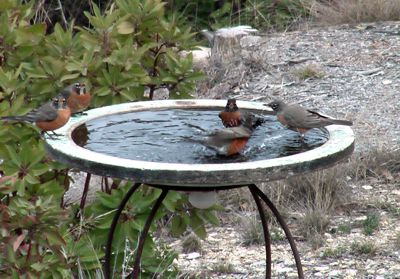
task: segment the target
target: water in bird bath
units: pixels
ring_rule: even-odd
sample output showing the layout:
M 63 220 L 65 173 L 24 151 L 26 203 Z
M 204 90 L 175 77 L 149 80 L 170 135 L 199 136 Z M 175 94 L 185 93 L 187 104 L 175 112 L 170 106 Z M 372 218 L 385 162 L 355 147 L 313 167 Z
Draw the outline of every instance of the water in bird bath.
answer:
M 207 163 L 227 163 L 262 160 L 291 155 L 315 148 L 327 141 L 328 135 L 325 131 L 314 129 L 308 132 L 303 143 L 298 133 L 286 129 L 277 121 L 275 116 L 267 115 L 259 115 L 266 120 L 262 125 L 256 128 L 245 149 L 241 154 L 229 157 L 217 155 L 215 151 L 189 139 L 198 140 L 204 139 L 210 132 L 224 128 L 218 117 L 220 108 L 207 110 L 191 109 L 183 109 L 151 110 L 109 115 L 86 122 L 86 126 L 79 127 L 72 133 L 73 140 L 78 144 L 92 151 L 123 158 L 136 160 L 156 162 L 196 164 Z

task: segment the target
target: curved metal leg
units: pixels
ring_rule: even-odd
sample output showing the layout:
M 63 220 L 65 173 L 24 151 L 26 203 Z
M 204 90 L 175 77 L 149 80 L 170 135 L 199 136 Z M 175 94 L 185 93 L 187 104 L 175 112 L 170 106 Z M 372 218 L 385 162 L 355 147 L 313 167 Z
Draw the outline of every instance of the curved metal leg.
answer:
M 257 206 L 259 212 L 262 225 L 263 229 L 265 243 L 266 257 L 266 274 L 265 278 L 267 279 L 271 279 L 272 277 L 271 262 L 271 246 L 270 235 L 268 227 L 268 223 L 266 218 L 265 213 L 259 198 L 253 188 L 249 186 L 249 189 Z
M 111 224 L 106 247 L 105 255 L 104 260 L 105 258 L 104 267 L 104 276 L 106 279 L 110 279 L 111 277 L 111 267 L 110 263 L 111 257 L 111 252 L 112 244 L 114 233 L 115 230 L 120 216 L 126 204 L 135 191 L 138 189 L 141 184 L 142 183 L 135 183 L 128 191 L 118 207 Z
M 91 176 L 91 173 L 87 173 L 86 179 L 85 181 L 84 188 L 82 194 L 80 205 L 81 215 L 83 211 L 86 203 L 86 200 L 89 188 Z
M 145 241 L 152 222 L 154 218 L 157 211 L 161 205 L 162 202 L 166 196 L 168 192 L 168 190 L 163 188 L 162 192 L 157 200 L 154 205 L 147 219 L 140 236 L 136 253 L 133 270 L 128 276 L 129 277 L 133 276 L 131 278 L 135 279 L 139 278 L 140 270 L 140 265 L 141 257 L 144 246 Z
M 296 245 L 289 229 L 287 225 L 277 209 L 274 205 L 269 199 L 256 185 L 253 184 L 249 186 L 250 190 L 264 201 L 265 203 L 270 209 L 275 216 L 280 225 L 284 231 L 286 236 L 288 240 L 294 257 L 297 269 L 299 279 L 304 279 L 304 275 L 303 271 L 299 254 Z

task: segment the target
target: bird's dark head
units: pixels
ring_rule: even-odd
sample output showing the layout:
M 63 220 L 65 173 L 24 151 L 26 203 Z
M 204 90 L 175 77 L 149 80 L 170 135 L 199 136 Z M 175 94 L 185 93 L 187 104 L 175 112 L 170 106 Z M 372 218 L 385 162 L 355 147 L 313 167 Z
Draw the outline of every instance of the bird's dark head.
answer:
M 279 100 L 275 100 L 265 105 L 271 108 L 276 112 L 281 111 L 279 110 L 283 109 L 284 105 L 285 105 L 283 101 Z
M 230 112 L 237 111 L 238 109 L 237 105 L 236 104 L 236 99 L 228 99 L 227 102 L 225 109 L 225 110 Z
M 52 99 L 52 104 L 54 108 L 58 109 L 62 109 L 66 108 L 67 104 L 66 99 L 61 95 L 58 96 Z
M 86 88 L 85 84 L 80 82 L 77 82 L 73 84 L 73 91 L 75 91 L 78 95 L 82 95 L 86 94 Z

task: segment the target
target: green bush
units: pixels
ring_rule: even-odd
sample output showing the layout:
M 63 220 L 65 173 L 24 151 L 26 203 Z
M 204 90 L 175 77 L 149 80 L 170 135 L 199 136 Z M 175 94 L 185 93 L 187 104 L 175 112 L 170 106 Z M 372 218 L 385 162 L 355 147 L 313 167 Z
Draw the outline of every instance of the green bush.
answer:
M 57 23 L 52 32 L 37 16 L 37 1 L 1 0 L 0 5 L 0 116 L 23 114 L 47 101 L 67 85 L 76 81 L 84 81 L 93 95 L 92 107 L 102 106 L 131 101 L 151 99 L 153 92 L 159 88 L 167 88 L 172 98 L 187 98 L 202 74 L 192 70 L 192 56 L 181 56 L 181 51 L 194 48 L 193 34 L 189 28 L 182 28 L 178 19 L 174 16 L 167 20 L 165 16 L 164 3 L 158 0 L 117 0 L 102 13 L 95 3 L 91 5 L 92 13 L 84 12 L 89 23 L 86 27 L 69 24 L 67 30 Z M 40 135 L 34 126 L 22 123 L 2 122 L 0 126 L 0 158 L 4 160 L 1 169 L 5 174 L 17 179 L 0 185 L 0 277 L 59 278 L 70 278 L 72 273 L 77 277 L 90 278 L 99 274 L 104 251 L 105 239 L 113 211 L 130 185 L 124 185 L 108 194 L 100 194 L 98 199 L 81 214 L 81 219 L 77 220 L 72 208 L 65 210 L 60 205 L 68 179 L 66 166 L 53 161 L 46 155 Z M 131 258 L 125 258 L 123 254 L 135 249 L 138 234 L 141 230 L 144 218 L 150 210 L 150 206 L 158 196 L 159 190 L 141 187 L 130 202 L 124 213 L 115 235 L 113 261 L 116 274 L 122 274 L 131 262 Z M 172 224 L 173 233 L 182 233 L 184 228 L 191 226 L 195 232 L 204 237 L 204 221 L 216 221 L 211 209 L 203 212 L 188 207 L 186 198 L 178 193 L 170 192 L 157 215 L 158 221 L 165 214 L 173 214 L 175 220 L 185 220 L 178 224 Z M 170 266 L 175 254 L 164 247 L 155 244 L 153 238 L 148 237 L 143 255 L 142 269 L 149 277 L 161 270 L 175 272 Z M 133 243 L 133 247 L 126 247 L 125 238 Z M 150 96 L 144 97 L 145 88 L 149 88 Z M 150 235 L 156 230 L 156 226 L 151 226 Z M 186 220 L 191 214 L 194 218 Z

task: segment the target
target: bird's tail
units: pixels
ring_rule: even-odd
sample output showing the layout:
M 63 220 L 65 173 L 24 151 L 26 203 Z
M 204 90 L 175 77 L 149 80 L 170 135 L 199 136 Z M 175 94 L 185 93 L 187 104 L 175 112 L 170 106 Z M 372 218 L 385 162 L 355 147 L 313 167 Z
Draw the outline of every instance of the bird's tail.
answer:
M 31 121 L 25 117 L 27 116 L 4 116 L 6 117 L 1 117 L 0 120 L 5 121 Z
M 348 120 L 333 119 L 329 119 L 332 124 L 342 125 L 351 126 L 353 125 L 353 122 Z

